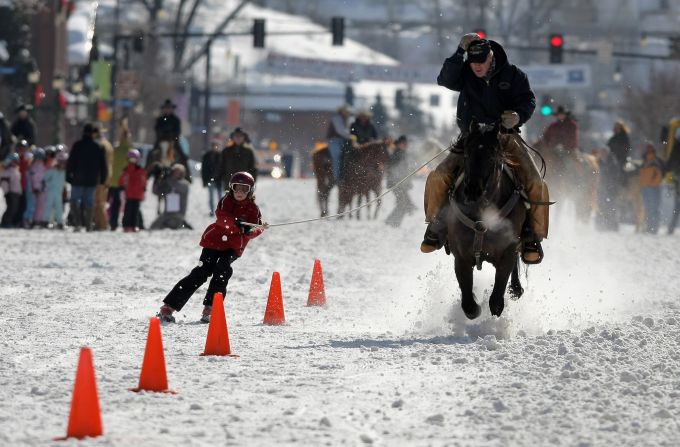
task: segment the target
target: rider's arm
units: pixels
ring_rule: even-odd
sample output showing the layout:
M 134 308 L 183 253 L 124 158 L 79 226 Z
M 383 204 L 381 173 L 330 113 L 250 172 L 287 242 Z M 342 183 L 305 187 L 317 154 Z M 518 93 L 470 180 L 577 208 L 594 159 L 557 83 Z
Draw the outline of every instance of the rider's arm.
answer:
M 458 47 L 457 51 L 450 57 L 445 60 L 437 80 L 438 85 L 440 85 L 454 91 L 460 91 L 463 84 L 463 73 L 464 61 L 463 57 L 465 53 L 462 47 Z
M 526 74 L 520 70 L 516 69 L 512 90 L 513 105 L 511 109 L 517 112 L 520 117 L 520 126 L 530 119 L 536 107 L 535 95 L 531 89 Z

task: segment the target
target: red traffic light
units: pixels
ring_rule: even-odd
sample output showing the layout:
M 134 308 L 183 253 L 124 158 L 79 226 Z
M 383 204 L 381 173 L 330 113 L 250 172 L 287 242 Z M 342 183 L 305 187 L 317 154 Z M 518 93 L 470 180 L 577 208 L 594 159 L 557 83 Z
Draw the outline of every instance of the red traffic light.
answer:
M 474 31 L 474 32 L 479 35 L 481 39 L 485 39 L 487 38 L 487 34 L 485 30 L 483 29 L 478 29 Z
M 554 34 L 550 36 L 550 45 L 553 47 L 562 47 L 564 43 L 564 39 L 562 35 L 558 34 Z

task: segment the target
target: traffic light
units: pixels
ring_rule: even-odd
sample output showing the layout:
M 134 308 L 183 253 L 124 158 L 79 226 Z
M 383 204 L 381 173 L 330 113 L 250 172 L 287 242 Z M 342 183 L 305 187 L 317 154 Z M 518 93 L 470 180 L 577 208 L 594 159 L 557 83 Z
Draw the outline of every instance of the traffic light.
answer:
M 332 46 L 343 46 L 345 25 L 344 17 L 332 17 L 331 21 L 332 41 Z
M 265 19 L 254 19 L 253 30 L 253 46 L 256 48 L 265 48 Z
M 543 95 L 540 111 L 542 116 L 549 116 L 553 114 L 553 101 L 551 97 L 546 95 L 544 97 Z
M 481 39 L 487 39 L 487 34 L 485 30 L 486 29 L 481 28 L 474 30 L 474 32 L 479 35 Z
M 555 64 L 559 64 L 563 62 L 563 56 L 564 38 L 562 34 L 551 34 L 549 37 L 550 63 Z
M 351 85 L 347 85 L 345 89 L 345 103 L 351 106 L 355 105 L 354 104 L 354 93 L 353 88 Z
M 397 89 L 395 93 L 395 109 L 400 110 L 402 110 L 404 106 L 404 90 L 402 89 Z

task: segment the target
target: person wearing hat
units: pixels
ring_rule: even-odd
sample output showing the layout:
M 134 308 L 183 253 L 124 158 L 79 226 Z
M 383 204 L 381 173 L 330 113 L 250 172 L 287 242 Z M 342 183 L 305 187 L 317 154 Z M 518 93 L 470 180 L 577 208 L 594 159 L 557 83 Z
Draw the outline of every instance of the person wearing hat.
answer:
M 556 120 L 549 125 L 544 132 L 540 142 L 542 146 L 549 150 L 553 150 L 559 146 L 571 153 L 579 150 L 579 130 L 578 125 L 569 112 L 565 107 L 560 105 L 555 112 Z
M 347 127 L 349 119 L 351 115 L 350 108 L 346 105 L 341 105 L 337 111 L 331 118 L 327 132 L 328 147 L 331 158 L 334 177 L 336 181 L 340 179 L 342 174 L 341 169 L 342 155 L 345 145 L 352 141 L 352 135 Z
M 227 145 L 221 152 L 218 169 L 218 178 L 222 185 L 228 185 L 232 175 L 240 171 L 248 172 L 257 181 L 257 170 L 255 153 L 253 148 L 250 144 L 248 135 L 242 128 L 238 127 L 230 134 L 230 139 Z
M 356 114 L 355 120 L 350 127 L 350 133 L 356 136 L 357 144 L 364 144 L 375 140 L 378 138 L 376 129 L 371 120 L 371 114 L 367 110 L 363 110 Z
M 163 212 L 151 225 L 150 229 L 154 230 L 161 229 L 192 229 L 191 225 L 186 222 L 185 217 L 187 207 L 189 188 L 190 184 L 185 178 L 185 167 L 181 164 L 177 163 L 172 166 L 170 175 L 166 176 L 153 187 L 154 194 L 165 196 L 165 207 Z
M 515 173 L 527 193 L 530 200 L 537 203 L 548 202 L 548 190 L 533 160 L 521 141 L 517 131 L 519 127 L 530 119 L 536 106 L 535 97 L 525 73 L 509 62 L 504 49 L 497 42 L 480 38 L 475 32 L 463 36 L 455 53 L 445 60 L 437 80 L 438 84 L 451 90 L 459 92 L 457 107 L 457 124 L 462 134 L 447 157 L 427 178 L 425 192 L 425 212 L 428 225 L 421 247 L 421 252 L 430 253 L 442 247 L 446 239 L 446 223 L 440 211 L 446 200 L 455 172 L 463 167 L 462 145 L 473 118 L 480 123 L 493 125 L 499 122 L 504 129 L 516 131 L 499 135 L 499 140 L 504 149 L 516 162 Z M 525 227 L 526 236 L 523 241 L 522 258 L 526 263 L 537 263 L 542 259 L 540 241 L 548 235 L 548 206 L 535 204 L 531 207 Z
M 94 213 L 95 195 L 96 186 L 106 184 L 109 174 L 108 166 L 104 149 L 98 142 L 100 129 L 96 124 L 86 123 L 83 129 L 82 138 L 74 143 L 70 152 L 66 169 L 66 179 L 72 186 L 71 191 L 70 210 L 71 218 L 75 231 L 79 231 L 83 225 L 87 231 L 91 231 Z
M 181 135 L 181 121 L 174 112 L 177 106 L 169 99 L 166 99 L 164 103 L 161 106 L 161 115 L 156 120 L 154 128 L 156 135 L 156 143 L 163 141 L 173 142 L 177 147 L 180 135 Z
M 26 140 L 30 146 L 35 144 L 35 137 L 36 127 L 35 123 L 28 114 L 28 111 L 32 109 L 32 106 L 23 104 L 15 109 L 16 117 L 12 125 L 11 130 L 12 134 L 16 137 L 17 140 Z

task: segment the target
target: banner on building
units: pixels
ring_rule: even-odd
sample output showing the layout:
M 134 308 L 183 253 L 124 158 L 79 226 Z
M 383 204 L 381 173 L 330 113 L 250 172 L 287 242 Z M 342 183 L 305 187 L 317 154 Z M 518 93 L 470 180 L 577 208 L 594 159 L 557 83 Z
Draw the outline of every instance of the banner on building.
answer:
M 92 90 L 98 99 L 103 101 L 107 101 L 111 100 L 111 64 L 104 61 L 93 61 L 91 64 L 91 68 Z

